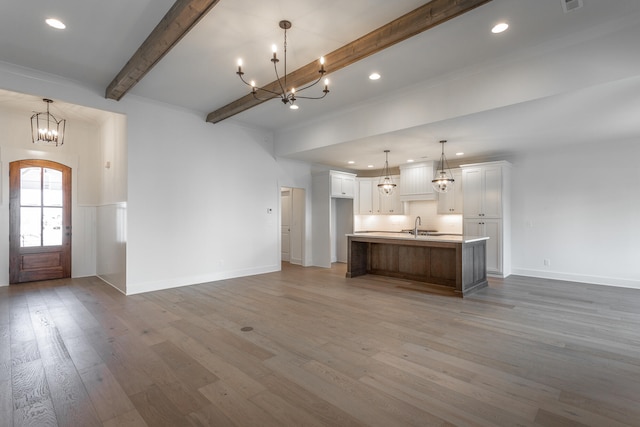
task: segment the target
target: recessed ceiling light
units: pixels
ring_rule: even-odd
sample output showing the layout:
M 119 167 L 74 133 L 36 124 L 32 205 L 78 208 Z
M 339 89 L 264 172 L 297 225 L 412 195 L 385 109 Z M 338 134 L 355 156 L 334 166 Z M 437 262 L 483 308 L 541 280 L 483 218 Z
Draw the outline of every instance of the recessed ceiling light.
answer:
M 57 29 L 65 29 L 66 27 L 66 25 L 64 23 L 57 19 L 53 18 L 49 18 L 44 21 L 50 26 Z
M 352 160 L 350 160 L 346 163 L 350 164 L 354 164 L 356 162 Z
M 372 80 L 377 80 L 381 78 L 380 74 L 375 72 L 371 74 L 370 73 L 369 79 Z
M 507 23 L 503 22 L 501 22 L 494 26 L 491 31 L 495 34 L 501 33 L 508 29 L 509 25 Z
M 369 165 L 366 167 L 371 168 L 375 167 L 373 166 L 375 165 Z
M 295 104 L 291 104 L 289 108 L 293 110 L 297 110 L 299 107 L 299 106 Z
M 407 163 L 412 163 L 415 161 L 413 159 L 409 159 L 408 158 Z
M 464 152 L 458 152 L 454 154 L 457 156 L 465 155 L 464 154 Z

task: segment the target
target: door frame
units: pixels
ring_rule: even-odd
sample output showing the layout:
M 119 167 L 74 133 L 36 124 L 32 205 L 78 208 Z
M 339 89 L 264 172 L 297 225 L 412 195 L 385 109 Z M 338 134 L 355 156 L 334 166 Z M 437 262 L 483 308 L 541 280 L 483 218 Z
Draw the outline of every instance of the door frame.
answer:
M 293 199 L 292 194 L 292 189 L 288 187 L 282 187 L 280 194 L 280 234 L 281 262 L 291 262 L 291 238 L 292 202 Z M 285 218 L 289 219 L 285 224 Z
M 290 241 L 297 239 L 300 246 L 300 257 L 292 256 L 294 253 L 293 248 L 296 246 L 290 242 L 290 263 L 305 266 L 307 266 L 306 253 L 306 211 L 307 207 L 306 196 L 306 190 L 303 188 L 287 186 L 279 186 L 279 196 L 282 190 L 290 190 L 290 207 L 291 211 L 290 220 Z M 282 244 L 281 221 L 281 213 L 278 222 L 279 224 L 279 248 L 281 253 Z M 282 205 L 282 197 L 279 197 L 280 210 L 285 209 Z
M 71 277 L 72 247 L 72 240 L 71 236 L 72 224 L 72 168 L 66 164 L 46 159 L 17 159 L 9 163 L 9 283 L 14 284 L 32 281 Z M 21 248 L 20 243 L 20 169 L 25 167 L 37 167 L 54 169 L 62 172 L 63 202 L 62 240 L 61 245 L 41 246 L 30 248 Z M 40 271 L 35 271 L 23 274 L 22 268 L 20 267 L 22 254 L 54 254 L 59 253 L 59 266 L 46 267 Z

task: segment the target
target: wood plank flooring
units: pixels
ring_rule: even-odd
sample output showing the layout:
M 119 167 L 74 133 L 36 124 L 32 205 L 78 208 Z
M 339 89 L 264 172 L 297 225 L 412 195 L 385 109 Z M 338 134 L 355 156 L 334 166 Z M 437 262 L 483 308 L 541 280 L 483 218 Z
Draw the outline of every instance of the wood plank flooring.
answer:
M 490 280 L 490 287 L 463 299 L 410 282 L 370 275 L 346 280 L 344 263 L 328 269 L 298 267 L 283 263 L 283 271 L 126 297 L 94 277 L 33 283 L 0 288 L 0 427 L 14 426 L 428 426 L 640 426 L 640 290 L 517 277 Z

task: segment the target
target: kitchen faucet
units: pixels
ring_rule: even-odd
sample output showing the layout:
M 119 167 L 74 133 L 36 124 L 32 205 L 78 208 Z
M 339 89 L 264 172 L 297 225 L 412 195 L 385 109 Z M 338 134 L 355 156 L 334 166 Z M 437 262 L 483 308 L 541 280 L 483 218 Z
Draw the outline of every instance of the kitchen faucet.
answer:
M 417 216 L 414 223 L 414 237 L 416 237 L 417 239 L 418 233 L 418 225 L 421 225 L 421 217 L 419 216 Z

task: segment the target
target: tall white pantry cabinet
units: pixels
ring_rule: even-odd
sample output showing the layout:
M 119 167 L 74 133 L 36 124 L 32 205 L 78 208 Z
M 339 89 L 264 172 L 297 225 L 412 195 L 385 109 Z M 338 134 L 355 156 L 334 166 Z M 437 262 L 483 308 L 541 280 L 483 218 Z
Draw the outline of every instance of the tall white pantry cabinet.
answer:
M 462 165 L 463 209 L 463 234 L 468 235 L 486 236 L 490 238 L 487 242 L 487 273 L 495 276 L 506 277 L 511 274 L 510 189 L 511 164 L 505 161 Z

